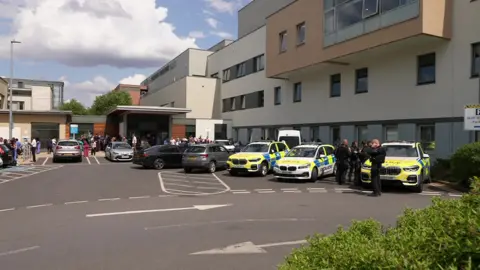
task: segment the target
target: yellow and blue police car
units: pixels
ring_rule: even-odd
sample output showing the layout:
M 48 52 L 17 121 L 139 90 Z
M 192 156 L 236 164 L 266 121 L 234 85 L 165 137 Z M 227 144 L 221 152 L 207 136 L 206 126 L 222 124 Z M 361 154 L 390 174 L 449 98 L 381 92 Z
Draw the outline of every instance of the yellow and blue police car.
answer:
M 295 179 L 316 181 L 320 176 L 333 175 L 336 173 L 336 166 L 335 164 L 336 160 L 334 154 L 334 146 L 320 143 L 305 143 L 291 149 L 285 157 L 277 162 L 276 166 L 274 166 L 274 174 L 276 178 L 283 179 Z
M 404 186 L 411 188 L 416 192 L 421 193 L 423 190 L 423 184 L 431 180 L 431 175 L 430 171 L 431 167 L 430 156 L 425 153 L 420 143 L 409 141 L 390 141 L 382 144 L 386 151 L 386 157 L 385 162 L 380 170 L 380 179 L 383 181 L 393 181 L 401 183 Z M 361 171 L 361 180 L 363 184 L 371 184 L 371 163 L 368 159 L 362 166 Z
M 230 156 L 227 162 L 227 168 L 230 174 L 234 176 L 240 173 L 255 173 L 265 177 L 271 169 L 276 165 L 277 161 L 284 157 L 289 150 L 288 146 L 284 142 L 264 141 L 260 141 L 251 143 L 241 150 L 241 152 Z

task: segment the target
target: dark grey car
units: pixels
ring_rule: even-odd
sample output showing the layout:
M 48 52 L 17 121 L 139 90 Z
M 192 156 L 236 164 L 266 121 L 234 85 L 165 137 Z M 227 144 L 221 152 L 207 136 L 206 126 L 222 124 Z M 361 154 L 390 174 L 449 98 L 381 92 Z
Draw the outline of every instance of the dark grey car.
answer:
M 187 148 L 183 155 L 182 160 L 182 166 L 187 174 L 194 169 L 207 169 L 210 173 L 214 173 L 218 168 L 226 168 L 226 163 L 230 155 L 226 148 L 221 145 L 217 144 L 200 144 L 196 145 L 193 145 Z

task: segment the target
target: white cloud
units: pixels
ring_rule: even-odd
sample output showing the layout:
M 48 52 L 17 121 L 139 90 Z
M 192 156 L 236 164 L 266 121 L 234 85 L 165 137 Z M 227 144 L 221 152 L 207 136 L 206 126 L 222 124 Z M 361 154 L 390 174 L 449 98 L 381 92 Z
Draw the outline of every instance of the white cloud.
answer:
M 214 28 L 215 30 L 218 26 L 218 22 L 219 23 L 216 19 L 212 18 L 207 18 L 206 21 L 210 27 Z
M 197 39 L 201 39 L 206 37 L 207 36 L 203 33 L 205 32 L 199 31 L 193 31 L 189 33 L 189 37 Z
M 224 39 L 233 39 L 234 37 L 233 35 L 227 32 L 219 31 L 211 31 L 210 33 L 213 35 L 217 36 Z
M 89 80 L 81 82 L 70 82 L 66 76 L 62 76 L 59 80 L 64 82 L 64 101 L 75 99 L 79 101 L 86 106 L 91 106 L 96 96 L 101 95 L 113 90 L 119 83 L 124 84 L 132 84 L 134 85 L 139 84 L 147 77 L 142 74 L 134 74 L 134 75 L 121 79 L 118 83 L 112 82 L 107 79 L 103 76 L 99 75 Z
M 0 0 L 0 10 L 13 10 L 12 36 L 0 36 L 0 44 L 8 44 L 13 37 L 23 42 L 16 47 L 16 54 L 20 57 L 30 59 L 34 61 L 55 60 L 61 63 L 72 66 L 89 66 L 108 65 L 118 67 L 156 67 L 190 47 L 196 48 L 195 39 L 190 37 L 182 38 L 174 34 L 174 26 L 165 22 L 168 11 L 165 7 L 156 7 L 156 0 L 143 0 L 139 1 L 123 0 Z M 8 46 L 0 46 L 0 57 L 8 57 Z
M 225 13 L 234 14 L 238 9 L 242 7 L 244 1 L 240 0 L 204 0 L 210 8 L 217 12 L 221 13 Z

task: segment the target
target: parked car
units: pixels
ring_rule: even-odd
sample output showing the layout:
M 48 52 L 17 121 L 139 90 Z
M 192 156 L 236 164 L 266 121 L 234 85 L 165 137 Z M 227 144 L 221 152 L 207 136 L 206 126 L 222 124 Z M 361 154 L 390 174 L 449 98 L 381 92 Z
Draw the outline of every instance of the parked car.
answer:
M 173 145 L 159 145 L 148 148 L 140 150 L 135 153 L 133 160 L 134 164 L 143 166 L 145 168 L 152 168 L 160 170 L 166 167 L 181 167 L 182 163 L 182 156 L 185 148 L 179 146 Z
M 235 150 L 235 146 L 232 141 L 228 140 L 215 140 L 215 143 L 221 145 L 226 148 L 229 152 L 234 152 Z
M 182 166 L 186 173 L 190 173 L 194 169 L 207 169 L 210 173 L 214 173 L 218 168 L 225 168 L 227 164 L 227 161 L 231 153 L 223 146 L 219 144 L 205 144 L 203 145 L 193 145 L 187 148 L 183 155 L 182 160 Z
M 105 157 L 110 160 L 113 161 L 132 161 L 134 153 L 133 149 L 131 145 L 125 142 L 110 142 L 107 146 L 105 150 Z
M 60 140 L 58 141 L 53 153 L 53 163 L 57 162 L 61 160 L 73 160 L 78 162 L 82 162 L 82 151 L 80 143 L 76 140 L 70 139 L 68 140 Z
M 3 162 L 1 166 L 5 168 L 13 164 L 13 153 L 7 145 L 1 144 L 0 147 L 0 158 L 1 158 Z

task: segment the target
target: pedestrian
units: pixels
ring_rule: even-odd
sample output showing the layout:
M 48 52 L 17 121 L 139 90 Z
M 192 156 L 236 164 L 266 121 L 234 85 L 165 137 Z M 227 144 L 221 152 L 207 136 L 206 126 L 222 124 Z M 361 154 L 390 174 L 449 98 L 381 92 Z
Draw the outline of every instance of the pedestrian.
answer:
M 52 139 L 49 139 L 47 142 L 47 153 L 49 154 L 53 152 L 53 144 Z
M 96 155 L 96 152 L 97 148 L 96 150 L 97 145 L 97 141 L 94 140 L 91 144 L 91 155 L 94 156 Z
M 132 147 L 134 152 L 136 151 L 137 141 L 137 136 L 136 138 L 135 133 L 133 133 L 132 136 Z
M 352 176 L 355 187 L 360 185 L 360 181 L 358 175 L 358 171 L 360 167 L 359 158 L 359 152 L 358 141 L 353 141 L 350 148 L 351 153 L 349 166 L 348 179 L 349 182 L 352 182 Z
M 371 140 L 371 147 L 367 148 L 366 152 L 369 156 L 371 163 L 371 179 L 373 190 L 372 196 L 381 196 L 381 187 L 380 170 L 382 165 L 385 161 L 386 154 L 386 150 L 380 145 L 380 141 L 377 139 Z
M 339 185 L 343 185 L 345 182 L 345 180 L 349 165 L 349 160 L 351 153 L 348 143 L 348 140 L 344 139 L 341 145 L 335 149 L 336 164 L 337 168 L 336 176 L 336 180 Z
M 30 144 L 31 148 L 32 160 L 35 164 L 36 161 L 36 157 L 37 145 L 37 140 L 34 138 L 32 138 L 32 140 Z

